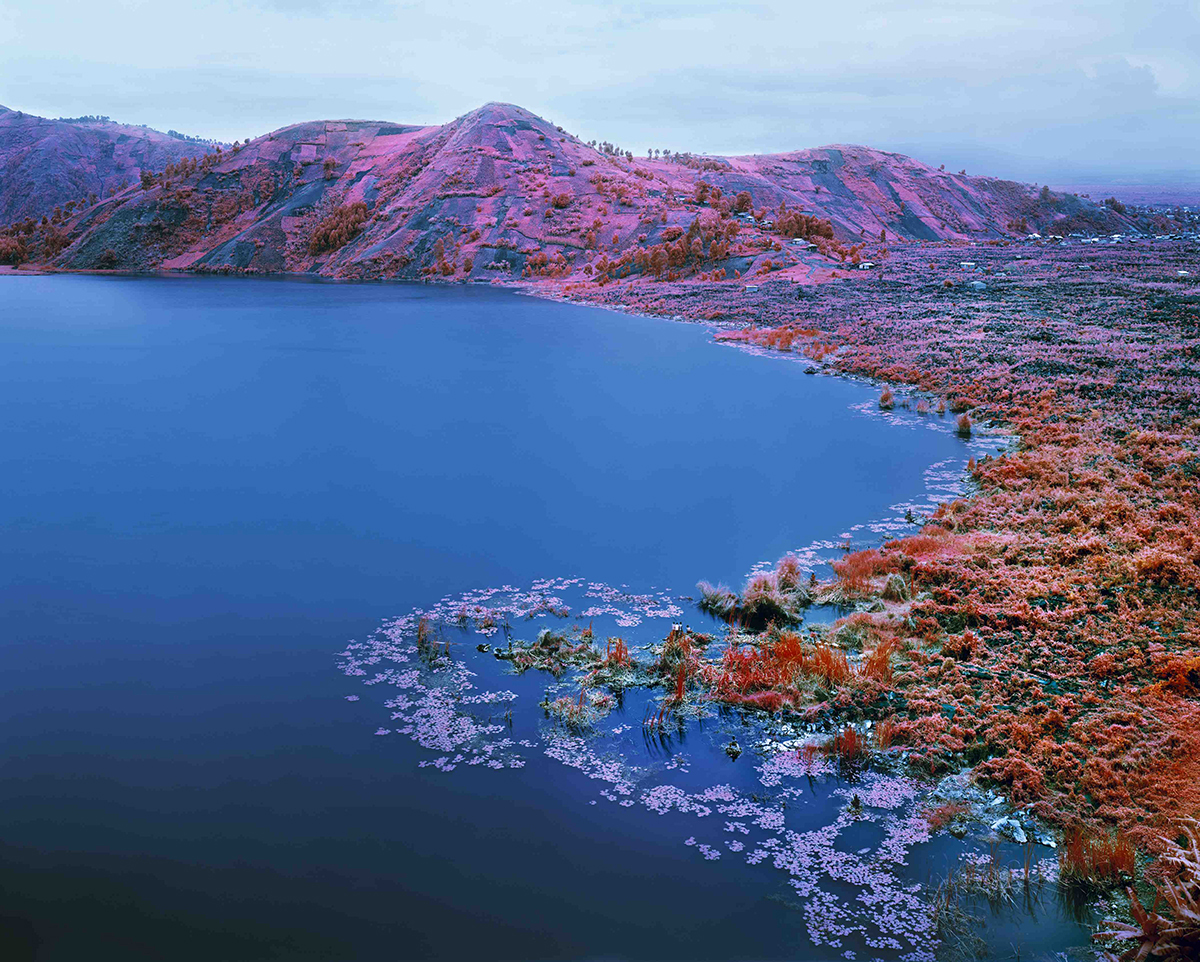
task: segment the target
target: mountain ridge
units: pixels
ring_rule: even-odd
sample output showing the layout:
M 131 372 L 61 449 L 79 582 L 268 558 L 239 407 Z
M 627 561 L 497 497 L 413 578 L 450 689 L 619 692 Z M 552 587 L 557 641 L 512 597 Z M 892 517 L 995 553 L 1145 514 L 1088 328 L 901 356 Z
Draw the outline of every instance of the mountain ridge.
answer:
M 720 278 L 765 273 L 817 278 L 883 244 L 940 241 L 1001 241 L 1038 226 L 1122 225 L 1116 214 L 1086 200 L 1011 181 L 946 172 L 904 155 L 859 145 L 838 144 L 765 155 L 660 154 L 639 158 L 607 144 L 587 143 L 518 105 L 489 102 L 441 126 L 366 120 L 317 120 L 292 124 L 224 150 L 189 151 L 123 189 L 63 215 L 43 232 L 19 230 L 32 259 L 66 269 L 180 270 L 314 273 L 331 277 L 485 279 L 531 276 L 603 281 L 623 276 Z

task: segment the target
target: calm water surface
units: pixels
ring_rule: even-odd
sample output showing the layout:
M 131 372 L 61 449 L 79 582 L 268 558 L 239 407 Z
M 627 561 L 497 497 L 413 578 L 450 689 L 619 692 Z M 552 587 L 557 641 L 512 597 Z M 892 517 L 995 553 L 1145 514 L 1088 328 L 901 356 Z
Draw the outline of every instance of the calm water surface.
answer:
M 431 754 L 405 739 L 375 737 L 382 703 L 336 670 L 334 654 L 388 618 L 470 588 L 567 575 L 686 594 L 699 578 L 739 583 L 753 563 L 843 531 L 923 492 L 928 465 L 967 453 L 948 433 L 899 429 L 851 407 L 873 397 L 871 389 L 711 344 L 701 328 L 522 297 L 505 291 L 191 278 L 39 277 L 6 280 L 0 288 L 0 689 L 0 957 L 21 959 L 808 958 L 803 918 L 768 871 L 730 876 L 679 843 L 696 826 L 596 805 L 597 783 L 553 764 L 517 771 L 418 768 Z M 696 735 L 697 767 L 727 761 Z

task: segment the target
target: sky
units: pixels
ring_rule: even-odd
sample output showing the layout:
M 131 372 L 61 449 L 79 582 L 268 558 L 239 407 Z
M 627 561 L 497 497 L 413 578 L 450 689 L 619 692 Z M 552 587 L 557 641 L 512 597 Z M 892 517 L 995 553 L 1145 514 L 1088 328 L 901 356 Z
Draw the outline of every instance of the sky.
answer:
M 440 124 L 491 100 L 516 103 L 586 139 L 607 140 L 640 154 L 651 148 L 726 154 L 775 152 L 834 143 L 858 143 L 905 153 L 952 169 L 1057 184 L 1103 181 L 1135 183 L 1200 180 L 1200 0 L 976 0 L 716 2 L 631 2 L 458 0 L 418 3 L 401 0 L 36 0 L 0 0 L 0 105 L 50 117 L 92 114 L 229 141 L 305 120 L 349 118 Z

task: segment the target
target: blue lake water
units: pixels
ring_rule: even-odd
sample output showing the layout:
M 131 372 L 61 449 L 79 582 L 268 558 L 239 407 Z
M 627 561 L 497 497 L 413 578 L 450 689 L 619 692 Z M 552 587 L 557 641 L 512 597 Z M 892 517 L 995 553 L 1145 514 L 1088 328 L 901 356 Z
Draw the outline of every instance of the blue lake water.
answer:
M 805 948 L 805 920 L 771 873 L 720 871 L 679 840 L 696 832 L 695 819 L 592 804 L 601 786 L 572 769 L 539 760 L 522 769 L 418 767 L 432 755 L 406 738 L 373 734 L 388 718 L 382 699 L 338 671 L 336 653 L 392 617 L 470 589 L 566 576 L 687 595 L 699 578 L 738 584 L 754 564 L 895 513 L 892 504 L 925 497 L 932 464 L 965 462 L 967 447 L 949 432 L 900 427 L 867 412 L 873 389 L 712 343 L 703 328 L 519 296 L 509 291 L 196 278 L 78 277 L 9 278 L 0 289 L 0 825 L 0 957 L 21 959 L 826 958 Z M 688 735 L 698 774 L 727 761 L 703 728 Z M 532 675 L 496 683 L 536 702 L 545 681 Z M 924 882 L 951 856 L 934 844 L 913 877 Z M 749 792 L 755 777 L 748 757 L 730 778 Z M 635 698 L 619 717 L 638 731 L 644 711 Z

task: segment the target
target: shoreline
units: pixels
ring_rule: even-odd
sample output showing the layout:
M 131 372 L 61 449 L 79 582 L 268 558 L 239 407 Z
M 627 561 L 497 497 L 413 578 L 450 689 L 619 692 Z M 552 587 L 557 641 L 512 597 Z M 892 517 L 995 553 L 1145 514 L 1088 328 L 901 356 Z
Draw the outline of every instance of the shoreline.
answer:
M 1063 673 L 1039 635 L 1054 631 L 1073 662 L 1056 687 L 1103 694 L 1100 703 L 1139 702 L 1142 691 L 1180 700 L 1168 710 L 1196 720 L 1197 725 L 1151 723 L 1146 704 L 1132 712 L 1140 721 L 1113 724 L 1160 733 L 1150 753 L 1167 772 L 1182 765 L 1169 786 L 1155 785 L 1139 738 L 1120 739 L 1117 756 L 1104 759 L 1110 775 L 1096 772 L 1097 752 L 1076 747 L 1104 737 L 1095 724 L 1107 711 L 1040 690 L 1036 698 L 1010 697 L 1005 737 L 986 742 L 984 775 L 1019 801 L 1041 806 L 1059 824 L 1075 820 L 1132 831 L 1145 846 L 1176 819 L 1200 813 L 1181 786 L 1190 779 L 1200 782 L 1200 761 L 1191 761 L 1167 735 L 1199 741 L 1183 733 L 1200 727 L 1200 675 L 1193 684 L 1182 665 L 1197 657 L 1200 571 L 1187 525 L 1166 518 L 1173 549 L 1155 548 L 1163 531 L 1131 535 L 1130 543 L 1090 543 L 1089 556 L 1052 559 L 1051 568 L 1030 583 L 1032 570 L 1046 567 L 1009 557 L 1036 549 L 1051 518 L 1033 518 L 1011 502 L 1023 486 L 1043 490 L 1079 516 L 1079 478 L 1102 493 L 1122 474 L 1114 494 L 1130 499 L 1132 518 L 1144 514 L 1143 504 L 1169 500 L 1184 519 L 1200 511 L 1184 477 L 1172 479 L 1167 499 L 1152 475 L 1140 481 L 1117 437 L 1102 423 L 1114 418 L 1092 399 L 1106 395 L 1139 430 L 1150 429 L 1189 473 L 1200 433 L 1197 337 L 1184 323 L 1173 342 L 1145 342 L 1126 333 L 1127 301 L 1170 301 L 1185 321 L 1196 291 L 1194 258 L 1178 243 L 1121 250 L 976 248 L 971 255 L 986 264 L 985 291 L 971 294 L 952 262 L 963 254 L 958 246 L 896 251 L 908 278 L 900 288 L 873 283 L 808 287 L 802 300 L 783 301 L 770 282 L 755 291 L 730 283 L 642 284 L 617 282 L 585 291 L 514 281 L 489 284 L 533 296 L 725 329 L 758 323 L 766 331 L 805 324 L 791 352 L 818 349 L 821 372 L 877 384 L 905 385 L 916 396 L 939 396 L 974 416 L 1007 426 L 1019 440 L 1015 448 L 975 465 L 973 496 L 944 504 L 931 521 L 954 547 L 945 556 L 908 560 L 943 596 L 921 606 L 929 638 L 917 645 L 920 685 L 944 705 L 958 702 L 927 661 L 937 650 L 971 635 L 964 657 L 950 657 L 956 678 L 998 662 L 1040 661 L 1043 684 Z M 1098 584 L 1094 555 L 1116 566 L 1107 579 L 1160 617 L 1138 623 L 1139 655 L 1127 670 L 1102 658 L 1106 648 L 1124 651 L 1110 626 L 1097 636 L 1095 625 L 1108 616 L 1113 588 Z M 948 725 L 941 710 L 911 718 L 914 742 L 945 764 L 990 728 L 967 703 L 951 711 Z M 1153 352 L 1171 356 L 1183 376 L 1173 384 L 1176 411 L 1165 424 L 1138 383 L 1103 375 L 1115 359 L 1140 372 Z M 1044 597 L 1046 586 L 1060 586 L 1077 598 L 1079 618 L 1094 619 L 1082 634 L 1052 614 Z M 1008 602 L 999 606 L 972 566 L 997 566 L 1008 579 Z M 1112 763 L 1143 772 L 1138 795 L 1113 780 Z M 1110 465 L 1109 478 L 1099 477 L 1076 454 L 1082 443 Z M 1036 764 L 1000 751 L 1006 742 L 1049 754 Z M 1069 344 L 1070 366 L 1057 358 L 1039 344 Z M 968 732 L 953 722 L 963 708 L 975 720 Z M 1105 300 L 1095 318 L 1081 308 L 1097 295 Z M 871 563 L 898 564 L 896 551 L 883 551 Z M 1119 351 L 1099 334 L 1106 329 L 1123 338 Z M 1171 333 L 1171 322 L 1151 322 L 1155 336 Z M 1008 356 L 1002 371 L 987 357 L 998 350 Z M 1082 646 L 1096 648 L 1097 666 L 1082 658 Z M 1089 741 L 1066 738 L 1078 723 Z M 1073 462 L 1057 475 L 1048 460 Z M 1047 532 L 1057 545 L 1071 532 Z M 857 303 L 877 296 L 893 303 Z M 296 280 L 307 275 L 262 275 Z M 1040 719 L 1054 711 L 1050 729 Z M 1161 279 L 1145 276 L 1157 265 Z
M 856 379 L 860 378 L 873 379 L 876 383 L 905 384 L 922 392 L 931 391 L 935 393 L 939 390 L 949 397 L 964 393 L 962 381 L 956 384 L 950 377 L 931 377 L 927 365 L 924 369 L 915 365 L 895 376 L 894 365 L 885 363 L 889 358 L 876 356 L 867 363 L 860 363 L 855 354 L 870 343 L 867 339 L 857 339 L 845 336 L 848 332 L 843 324 L 842 330 L 834 333 L 841 333 L 842 343 L 829 366 L 823 366 L 823 370 L 834 369 L 830 372 Z M 1144 844 L 1154 845 L 1154 837 L 1148 827 L 1139 828 L 1143 819 L 1134 815 L 1151 815 L 1150 821 L 1161 829 L 1167 829 L 1170 820 L 1166 812 L 1172 808 L 1165 798 L 1159 798 L 1157 804 L 1149 803 L 1139 805 L 1137 799 L 1123 792 L 1118 792 L 1124 796 L 1124 804 L 1113 807 L 1115 803 L 1092 805 L 1090 813 L 1086 805 L 1078 804 L 1069 813 L 1061 813 L 1056 821 L 1063 823 L 1074 817 L 1101 824 L 1115 824 L 1124 829 L 1137 833 Z M 1046 447 L 1046 443 L 1027 416 L 1023 417 L 1015 405 L 1011 403 L 998 404 L 995 400 L 968 396 L 968 403 L 964 410 L 986 414 L 991 422 L 1001 425 L 1011 425 L 1011 429 L 1018 439 L 1015 447 L 1001 454 L 1000 458 L 989 458 L 992 463 L 1014 458 L 1034 458 Z M 977 465 L 974 475 L 978 488 L 971 498 L 945 505 L 940 518 L 935 518 L 935 522 L 945 520 L 952 514 L 970 511 L 986 511 L 990 498 L 994 498 L 998 484 L 1001 491 L 1005 479 L 993 463 L 985 468 Z M 1038 781 L 1030 771 L 1002 771 L 999 766 L 993 765 L 989 773 L 1019 801 L 1046 802 L 1046 786 Z M 1195 623 L 1195 586 L 1197 582 L 1196 561 L 1192 560 L 1189 566 L 1186 554 L 1180 559 L 1178 570 L 1171 570 L 1166 583 L 1151 585 L 1152 591 L 1170 591 L 1182 586 L 1185 593 L 1184 599 L 1191 610 L 1193 630 Z M 707 306 L 697 299 L 689 305 L 672 304 L 671 313 L 666 310 L 657 311 L 651 310 L 639 311 L 637 306 L 623 305 L 625 310 L 633 312 L 643 312 L 656 317 L 671 317 L 691 310 L 692 314 L 687 319 L 693 322 L 712 321 L 702 315 Z M 1188 280 L 1186 275 L 1178 274 L 1174 277 L 1164 270 L 1165 277 L 1152 288 L 1156 292 L 1178 292 L 1185 300 L 1196 285 Z M 1182 451 L 1196 451 L 1197 421 L 1177 420 L 1177 426 L 1183 430 L 1179 437 Z M 971 608 L 969 601 L 960 597 L 948 605 L 931 606 L 940 609 L 943 616 Z M 1143 688 L 1152 688 L 1157 680 L 1152 676 L 1143 683 L 1135 683 L 1121 694 L 1136 699 L 1136 694 Z M 1056 393 L 1070 397 L 1072 393 L 1070 383 L 1055 384 Z M 928 745 L 944 744 L 948 739 L 944 737 L 928 737 L 922 740 Z M 1135 254 L 1153 254 L 1187 253 L 1182 251 L 1158 251 L 1142 249 Z M 1089 252 L 1079 249 L 1075 254 L 1075 262 L 1087 260 Z M 1066 258 L 1058 256 L 1052 258 L 1052 266 L 1072 263 Z M 980 529 L 995 529 L 995 525 L 981 524 L 982 519 L 975 518 L 976 526 Z M 1098 362 L 1104 360 L 1105 354 L 1102 344 L 1099 350 L 1093 352 Z M 773 325 L 768 312 L 764 310 L 766 331 Z M 1130 277 L 1125 277 L 1119 286 L 1128 288 L 1132 286 Z M 1171 756 L 1181 763 L 1186 763 L 1186 753 L 1181 757 L 1172 752 Z M 988 618 L 979 619 L 977 614 L 969 616 L 983 623 L 983 627 L 987 627 Z M 738 325 L 736 320 L 726 320 L 722 326 L 726 327 Z M 1157 492 L 1151 487 L 1143 493 L 1155 498 Z M 1011 322 L 1020 323 L 1022 319 L 1018 315 L 1014 318 L 1005 318 Z M 811 318 L 806 320 L 813 327 L 819 327 L 818 323 Z M 1027 423 L 1032 430 L 1022 430 L 1022 419 Z M 1195 411 L 1195 393 L 1190 400 L 1191 409 Z M 589 299 L 581 296 L 580 303 L 594 303 Z M 1069 740 L 1062 738 L 1053 740 L 1059 745 Z M 952 577 L 948 571 L 941 571 L 941 577 Z M 961 635 L 965 625 L 959 625 L 956 633 Z M 877 343 L 888 344 L 888 338 L 881 338 Z M 930 679 L 930 688 L 935 691 L 938 687 Z M 1053 279 L 1042 278 L 1042 283 L 1052 283 Z M 1072 569 L 1068 564 L 1063 573 L 1069 574 Z M 989 295 L 982 295 L 980 300 L 990 300 Z M 1129 745 L 1127 750 L 1136 750 L 1137 745 Z M 769 308 L 774 305 L 764 304 L 760 306 Z M 1033 322 L 1034 318 L 1028 318 L 1025 323 Z M 1189 811 L 1196 812 L 1194 803 Z M 1187 811 L 1178 813 L 1186 818 Z M 1176 580 L 1182 581 L 1182 585 L 1177 585 Z M 1181 787 L 1176 783 L 1175 792 Z M 948 528 L 953 529 L 955 525 L 951 523 Z M 835 297 L 842 292 L 833 292 Z M 1087 269 L 1093 269 L 1089 263 Z M 1002 341 L 1007 347 L 1008 341 Z M 1069 583 L 1069 577 L 1063 584 Z M 1026 742 L 1026 748 L 1031 746 Z

